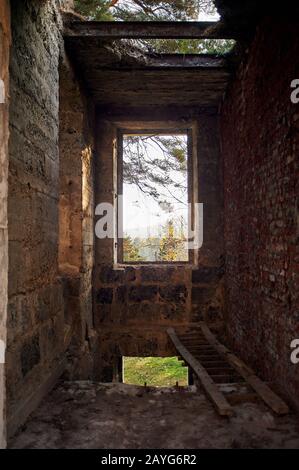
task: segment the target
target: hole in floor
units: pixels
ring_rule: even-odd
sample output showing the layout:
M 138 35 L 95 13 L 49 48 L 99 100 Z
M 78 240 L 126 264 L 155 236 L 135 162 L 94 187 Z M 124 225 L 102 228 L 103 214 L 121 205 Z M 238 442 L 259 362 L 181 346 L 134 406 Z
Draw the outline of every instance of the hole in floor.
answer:
M 189 386 L 189 374 L 188 367 L 184 367 L 183 363 L 176 357 L 123 357 L 123 382 L 127 384 L 136 385 L 142 385 L 147 384 L 147 386 L 160 387 L 171 387 L 176 385 L 177 382 L 179 386 Z

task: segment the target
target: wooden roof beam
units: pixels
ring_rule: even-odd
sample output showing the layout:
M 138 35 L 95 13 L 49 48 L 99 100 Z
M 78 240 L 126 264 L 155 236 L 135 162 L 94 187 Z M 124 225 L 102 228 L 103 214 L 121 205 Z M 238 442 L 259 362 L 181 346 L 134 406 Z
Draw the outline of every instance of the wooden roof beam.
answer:
M 173 69 L 176 70 L 193 69 L 197 72 L 200 70 L 209 70 L 228 73 L 231 68 L 229 58 L 219 56 L 192 54 L 159 54 L 153 55 L 147 54 L 144 62 L 140 61 L 140 63 L 128 64 L 120 62 L 101 67 L 102 69 L 115 70 L 117 69 L 122 70 L 165 70 L 165 69 L 169 70 Z
M 80 38 L 89 37 L 109 40 L 126 39 L 241 39 L 247 36 L 246 31 L 239 28 L 233 28 L 222 22 L 176 22 L 158 21 L 142 22 L 138 21 L 134 22 L 125 22 L 85 21 L 73 21 L 65 20 L 64 37 Z

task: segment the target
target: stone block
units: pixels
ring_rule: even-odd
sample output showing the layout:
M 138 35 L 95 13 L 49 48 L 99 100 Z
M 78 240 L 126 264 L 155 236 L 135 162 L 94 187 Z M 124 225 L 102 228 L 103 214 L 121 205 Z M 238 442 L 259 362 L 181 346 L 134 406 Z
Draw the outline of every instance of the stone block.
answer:
M 121 269 L 114 269 L 113 266 L 108 265 L 104 265 L 100 267 L 100 272 L 99 277 L 100 281 L 104 284 L 108 284 L 119 283 L 123 281 L 125 272 Z
M 111 322 L 111 318 L 112 310 L 110 305 L 108 304 L 99 304 L 94 307 L 94 325 L 96 329 L 100 329 L 103 323 L 107 322 Z
M 129 289 L 129 301 L 133 302 L 152 301 L 156 299 L 158 291 L 158 286 L 150 285 L 144 285 L 140 286 L 131 286 Z
M 125 303 L 127 296 L 127 286 L 118 286 L 116 290 L 116 302 L 121 304 Z
M 175 271 L 175 267 L 153 266 L 144 266 L 140 268 L 141 276 L 141 282 L 170 282 L 173 275 Z
M 196 284 L 197 283 L 210 283 L 217 282 L 221 277 L 223 273 L 222 269 L 218 267 L 201 267 L 192 271 L 192 283 Z
M 23 377 L 25 377 L 33 368 L 36 365 L 40 362 L 40 348 L 39 339 L 38 335 L 34 335 L 33 337 L 26 341 L 23 345 L 21 349 L 21 366 Z
M 99 304 L 112 304 L 113 298 L 113 288 L 99 288 L 96 293 L 96 302 Z
M 186 301 L 188 293 L 188 291 L 185 285 L 171 285 L 167 286 L 160 286 L 159 289 L 159 294 L 161 299 L 167 302 L 177 302 L 181 303 Z
M 126 267 L 125 268 L 125 282 L 132 282 L 136 281 L 136 269 L 134 267 L 128 266 Z
M 192 304 L 204 304 L 210 301 L 212 297 L 213 293 L 213 289 L 208 288 L 204 287 L 192 287 Z

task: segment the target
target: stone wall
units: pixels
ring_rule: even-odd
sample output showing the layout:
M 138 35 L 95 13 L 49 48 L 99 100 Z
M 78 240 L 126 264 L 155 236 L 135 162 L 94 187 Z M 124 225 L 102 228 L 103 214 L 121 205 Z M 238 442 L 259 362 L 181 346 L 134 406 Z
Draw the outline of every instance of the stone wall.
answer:
M 65 305 L 65 321 L 67 329 L 67 342 L 70 346 L 72 351 L 70 363 L 68 368 L 73 378 L 89 378 L 91 359 L 89 353 L 89 344 L 86 339 L 92 334 L 92 274 L 94 258 L 94 223 L 93 164 L 94 146 L 93 141 L 94 111 L 92 105 L 85 99 L 72 69 L 65 56 L 60 65 L 60 127 L 59 136 L 60 158 L 59 241 L 59 270 L 63 280 Z
M 255 39 L 241 65 L 224 103 L 222 117 L 222 142 L 224 165 L 226 267 L 226 322 L 229 339 L 235 349 L 256 371 L 263 379 L 274 381 L 299 407 L 299 381 L 298 366 L 290 362 L 290 342 L 299 336 L 299 247 L 298 240 L 299 220 L 298 216 L 299 174 L 298 158 L 299 148 L 299 106 L 290 103 L 291 81 L 299 76 L 299 55 L 298 22 L 282 16 L 278 19 L 267 18 L 258 28 Z
M 103 202 L 115 203 L 115 179 L 116 173 L 115 156 L 117 128 L 166 128 L 185 126 L 192 122 L 193 135 L 194 185 L 198 187 L 199 201 L 204 203 L 204 245 L 195 256 L 196 262 L 192 265 L 166 265 L 120 266 L 115 261 L 114 239 L 95 240 L 94 302 L 94 325 L 100 339 L 95 372 L 95 377 L 108 381 L 112 379 L 120 356 L 166 356 L 175 353 L 166 335 L 166 329 L 171 326 L 180 329 L 186 329 L 204 319 L 213 327 L 221 327 L 223 296 L 222 282 L 223 272 L 222 181 L 221 165 L 218 141 L 218 122 L 216 113 L 201 114 L 191 109 L 184 113 L 172 112 L 163 109 L 155 111 L 160 120 L 154 121 L 155 115 L 146 111 L 128 110 L 121 116 L 98 116 L 97 141 L 97 154 L 95 171 L 96 193 L 96 204 Z
M 58 10 L 59 2 L 52 1 L 27 0 L 22 2 L 11 0 L 12 24 L 12 43 L 10 73 L 11 100 L 10 117 L 9 176 L 8 216 L 9 226 L 9 294 L 8 327 L 7 378 L 8 423 L 10 434 L 24 420 L 55 381 L 63 369 L 64 335 L 64 308 L 62 286 L 58 276 L 58 206 L 59 184 L 59 150 L 58 141 L 59 119 L 59 75 L 58 70 L 61 44 L 61 23 Z
M 9 58 L 10 36 L 10 12 L 8 0 L 4 0 L 0 6 L 0 78 L 4 84 L 4 99 L 0 103 L 0 277 L 1 281 L 0 286 L 0 340 L 1 356 L 3 353 L 3 348 L 6 343 L 7 298 L 8 268 L 8 245 L 7 222 L 7 196 L 8 186 L 7 182 L 8 176 L 8 147 L 9 125 L 8 103 L 9 91 Z M 6 436 L 5 397 L 5 365 L 0 362 L 0 449 L 5 447 Z

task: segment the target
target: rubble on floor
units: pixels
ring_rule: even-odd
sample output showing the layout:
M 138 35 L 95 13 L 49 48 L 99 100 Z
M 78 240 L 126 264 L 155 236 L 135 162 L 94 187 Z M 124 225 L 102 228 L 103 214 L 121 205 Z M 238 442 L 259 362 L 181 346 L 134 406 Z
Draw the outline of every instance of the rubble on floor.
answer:
M 244 403 L 234 407 L 235 415 L 229 419 L 219 417 L 206 397 L 195 387 L 163 388 L 143 387 L 124 384 L 106 384 L 83 381 L 61 382 L 46 398 L 15 437 L 10 441 L 9 447 L 15 449 L 22 448 L 37 449 L 42 448 L 119 449 L 158 448 L 156 449 L 228 448 L 299 448 L 299 421 L 296 415 L 281 417 L 274 416 L 262 403 Z

